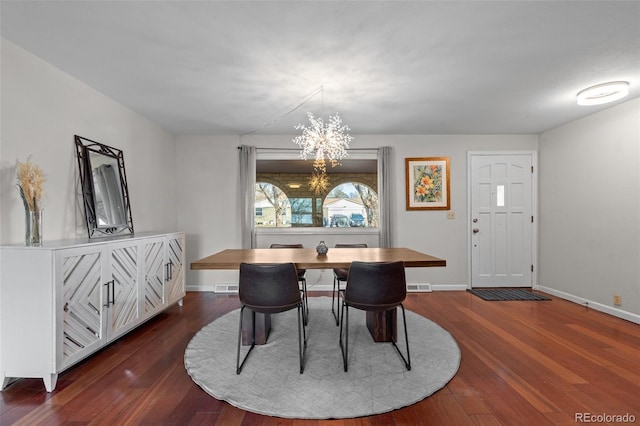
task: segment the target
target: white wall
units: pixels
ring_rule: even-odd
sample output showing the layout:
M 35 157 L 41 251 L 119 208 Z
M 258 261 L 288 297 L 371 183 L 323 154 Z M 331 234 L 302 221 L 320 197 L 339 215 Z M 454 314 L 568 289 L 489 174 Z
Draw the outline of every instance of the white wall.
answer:
M 534 135 L 455 135 L 377 136 L 356 135 L 351 148 L 376 148 L 382 146 L 393 146 L 393 202 L 394 246 L 412 248 L 447 260 L 447 268 L 418 268 L 407 270 L 408 282 L 463 288 L 467 287 L 469 265 L 467 241 L 467 151 L 490 150 L 537 150 L 538 137 Z M 240 248 L 240 224 L 238 207 L 239 179 L 237 146 L 244 143 L 258 147 L 295 148 L 292 142 L 293 135 L 274 136 L 177 136 L 180 190 L 179 203 L 181 207 L 179 227 L 187 232 L 187 262 L 193 261 L 226 248 Z M 446 211 L 405 211 L 405 180 L 404 157 L 427 157 L 448 155 L 451 159 L 451 208 L 456 214 L 456 219 L 447 219 Z M 187 284 L 191 287 L 209 288 L 217 283 L 237 283 L 237 272 L 229 271 L 187 271 Z M 325 284 L 331 284 L 331 274 L 325 274 Z M 320 240 L 313 236 L 310 241 Z
M 640 99 L 635 99 L 541 134 L 539 153 L 540 177 L 540 259 L 539 282 L 544 288 L 578 302 L 587 302 L 602 310 L 618 314 L 614 309 L 635 314 L 636 322 L 640 313 Z M 622 295 L 622 307 L 613 307 L 613 294 Z
M 239 196 L 240 190 L 239 169 L 238 136 L 177 136 L 177 154 L 178 186 L 177 203 L 180 207 L 178 228 L 186 233 L 186 255 L 188 264 L 194 261 L 224 249 L 241 247 L 240 218 L 240 205 Z M 218 283 L 238 283 L 237 271 L 192 271 L 187 267 L 186 274 L 187 289 L 209 284 L 212 286 Z
M 24 161 L 30 156 L 33 163 L 39 165 L 46 174 L 43 227 L 44 240 L 52 240 L 86 237 L 87 233 L 83 211 L 77 193 L 78 176 L 74 142 L 74 134 L 123 150 L 130 195 L 134 227 L 136 231 L 171 231 L 177 228 L 175 137 L 159 126 L 10 42 L 2 38 L 1 43 L 1 73 L 0 206 L 0 243 L 24 243 L 24 208 L 15 185 L 15 166 L 17 160 Z

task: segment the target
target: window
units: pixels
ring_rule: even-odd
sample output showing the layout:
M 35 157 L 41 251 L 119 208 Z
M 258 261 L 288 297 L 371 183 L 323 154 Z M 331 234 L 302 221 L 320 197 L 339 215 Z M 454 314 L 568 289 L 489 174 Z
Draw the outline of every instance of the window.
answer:
M 378 197 L 375 191 L 368 186 L 364 184 L 356 182 L 348 182 L 339 185 L 330 191 L 325 200 L 323 206 L 323 216 L 325 219 L 325 226 L 336 227 L 377 227 L 379 214 L 378 209 Z
M 256 182 L 255 199 L 255 223 L 256 227 L 282 227 L 291 226 L 291 209 L 289 200 L 283 191 L 278 186 L 265 182 Z
M 497 207 L 504 207 L 505 205 L 505 185 L 497 185 Z
M 312 198 L 290 198 L 291 212 L 291 222 L 292 226 L 309 226 L 313 225 L 313 219 Z
M 341 165 L 335 167 L 327 166 L 327 173 L 329 180 L 328 188 L 319 194 L 310 188 L 309 183 L 313 170 L 311 161 L 275 158 L 257 159 L 256 164 L 255 226 L 260 227 L 346 227 L 354 228 L 377 227 L 379 215 L 377 187 L 377 159 L 371 157 L 363 159 L 352 158 L 341 161 Z

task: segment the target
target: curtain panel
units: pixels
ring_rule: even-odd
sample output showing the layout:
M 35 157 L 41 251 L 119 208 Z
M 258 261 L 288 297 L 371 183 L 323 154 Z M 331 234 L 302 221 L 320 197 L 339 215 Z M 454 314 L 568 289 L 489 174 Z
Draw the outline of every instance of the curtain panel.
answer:
M 391 214 L 392 210 L 391 187 L 392 168 L 391 158 L 392 148 L 388 146 L 378 148 L 378 173 L 379 211 L 380 218 L 379 229 L 379 246 L 382 248 L 388 248 L 393 246 L 393 239 Z
M 242 248 L 246 249 L 251 248 L 256 248 L 255 221 L 254 223 L 255 205 L 256 164 L 256 148 L 252 146 L 243 145 L 239 147 L 240 157 L 240 183 L 241 225 L 242 229 L 241 234 L 242 244 Z

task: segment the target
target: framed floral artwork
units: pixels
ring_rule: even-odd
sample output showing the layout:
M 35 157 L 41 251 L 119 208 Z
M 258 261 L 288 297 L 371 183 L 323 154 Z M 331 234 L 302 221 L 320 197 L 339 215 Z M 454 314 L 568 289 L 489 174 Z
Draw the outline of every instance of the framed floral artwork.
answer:
M 450 210 L 450 165 L 449 157 L 428 157 L 426 158 L 405 158 L 406 182 L 406 210 Z

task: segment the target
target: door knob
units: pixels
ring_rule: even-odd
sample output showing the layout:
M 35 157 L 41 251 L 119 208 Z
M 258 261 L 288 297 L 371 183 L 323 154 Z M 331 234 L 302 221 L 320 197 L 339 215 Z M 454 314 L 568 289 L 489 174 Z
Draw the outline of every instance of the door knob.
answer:
M 472 231 L 474 234 L 479 232 L 479 229 L 478 228 L 474 228 Z

